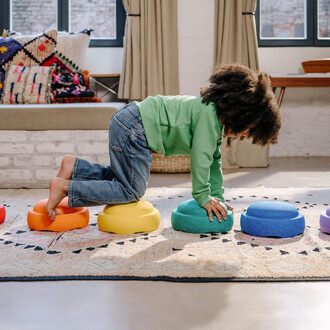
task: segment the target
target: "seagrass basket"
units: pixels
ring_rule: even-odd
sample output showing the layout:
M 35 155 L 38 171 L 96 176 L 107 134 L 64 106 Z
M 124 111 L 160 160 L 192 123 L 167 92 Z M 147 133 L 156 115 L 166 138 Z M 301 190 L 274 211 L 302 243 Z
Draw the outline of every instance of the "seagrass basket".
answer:
M 153 160 L 152 162 L 150 171 L 154 173 L 189 173 L 190 171 L 190 157 L 189 155 L 185 156 L 168 156 L 166 157 L 161 154 L 153 152 L 152 154 L 153 156 Z

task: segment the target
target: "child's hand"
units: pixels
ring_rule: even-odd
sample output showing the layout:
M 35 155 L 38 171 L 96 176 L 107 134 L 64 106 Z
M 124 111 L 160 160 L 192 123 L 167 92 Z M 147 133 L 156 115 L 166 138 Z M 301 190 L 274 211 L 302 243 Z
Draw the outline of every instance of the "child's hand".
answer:
M 215 214 L 219 222 L 221 223 L 222 219 L 226 220 L 227 212 L 227 211 L 220 203 L 221 200 L 219 198 L 213 197 L 212 197 L 211 201 L 207 203 L 207 204 L 203 206 L 206 210 L 208 214 L 210 222 L 214 221 L 213 220 L 213 216 L 212 212 Z M 226 203 L 226 205 L 229 209 L 233 209 L 230 207 L 229 207 Z

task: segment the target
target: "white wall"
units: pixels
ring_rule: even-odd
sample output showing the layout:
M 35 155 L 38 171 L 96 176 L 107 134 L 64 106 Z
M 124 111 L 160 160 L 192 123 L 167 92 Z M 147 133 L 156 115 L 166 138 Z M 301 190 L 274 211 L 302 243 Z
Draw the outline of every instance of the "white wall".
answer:
M 327 86 L 323 88 L 287 88 L 286 90 L 281 108 L 282 122 L 282 127 L 279 138 L 279 144 L 270 147 L 270 156 L 330 156 L 330 133 L 329 129 L 330 117 L 330 90 Z M 301 62 L 306 60 L 326 57 L 330 57 L 330 48 L 326 47 L 321 48 L 289 47 L 287 48 L 259 48 L 260 69 L 270 73 L 288 73 L 303 72 Z
M 297 72 L 302 73 L 303 71 L 301 64 L 301 62 L 312 59 L 330 57 L 330 47 L 289 47 L 281 48 L 263 47 L 259 49 L 259 55 L 260 69 L 267 72 L 274 73 L 286 73 Z
M 283 122 L 278 144 L 270 147 L 270 156 L 274 157 L 285 156 L 330 156 L 330 135 L 329 131 L 330 115 L 330 88 L 291 88 L 286 91 L 281 111 Z M 214 0 L 178 0 L 179 67 L 180 89 L 181 94 L 199 95 L 200 87 L 205 86 L 213 68 L 214 48 Z M 315 58 L 330 57 L 330 48 L 309 48 L 301 47 L 297 48 L 290 47 L 286 48 L 259 48 L 260 70 L 270 73 L 302 72 L 301 61 Z M 87 58 L 88 63 L 87 67 L 91 73 L 121 73 L 122 49 L 114 49 L 88 49 Z
M 116 73 L 121 74 L 123 54 L 123 48 L 119 47 L 109 48 L 100 48 L 96 47 L 94 48 L 88 48 L 86 56 L 86 65 L 85 69 L 88 70 L 92 74 L 106 74 L 110 73 L 112 74 Z

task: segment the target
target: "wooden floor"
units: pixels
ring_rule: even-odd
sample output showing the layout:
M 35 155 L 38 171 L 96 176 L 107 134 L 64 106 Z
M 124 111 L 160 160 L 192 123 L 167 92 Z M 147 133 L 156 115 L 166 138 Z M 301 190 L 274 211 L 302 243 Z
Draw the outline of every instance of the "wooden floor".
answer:
M 70 281 L 46 282 L 0 282 L 0 330 L 24 329 L 121 329 L 172 329 L 201 329 L 205 330 L 220 329 L 254 329 L 280 329 L 300 330 L 309 329 L 329 329 L 328 313 L 329 309 L 330 282 L 211 283 L 180 283 L 141 281 Z M 300 158 L 290 159 L 283 158 L 271 160 L 269 169 L 237 169 L 224 171 L 224 187 L 255 187 L 261 185 L 268 187 L 330 187 L 330 158 Z M 149 186 L 190 187 L 190 175 L 163 175 L 153 174 Z M 21 198 L 29 195 L 29 190 L 25 190 Z

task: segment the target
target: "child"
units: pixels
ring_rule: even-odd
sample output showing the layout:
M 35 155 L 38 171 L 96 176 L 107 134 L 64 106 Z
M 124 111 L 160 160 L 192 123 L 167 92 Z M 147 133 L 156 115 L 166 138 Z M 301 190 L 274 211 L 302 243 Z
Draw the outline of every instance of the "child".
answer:
M 227 211 L 218 201 L 224 202 L 223 194 L 220 147 L 223 133 L 228 137 L 229 145 L 231 138 L 251 138 L 254 144 L 264 145 L 276 142 L 281 124 L 279 110 L 270 87 L 270 81 L 267 73 L 255 73 L 243 65 L 235 65 L 218 66 L 210 78 L 210 85 L 201 90 L 201 97 L 185 96 L 163 96 L 147 97 L 143 102 L 133 102 L 117 112 L 110 121 L 109 130 L 109 146 L 110 166 L 96 164 L 71 156 L 64 157 L 58 175 L 50 183 L 50 194 L 47 206 L 48 215 L 53 221 L 59 212 L 56 207 L 66 195 L 69 199 L 69 207 L 91 206 L 103 204 L 123 204 L 138 201 L 144 194 L 147 187 L 152 159 L 152 150 L 167 156 L 191 154 L 192 195 L 201 207 L 205 208 L 211 222 L 213 212 L 221 223 L 221 217 L 226 218 Z

